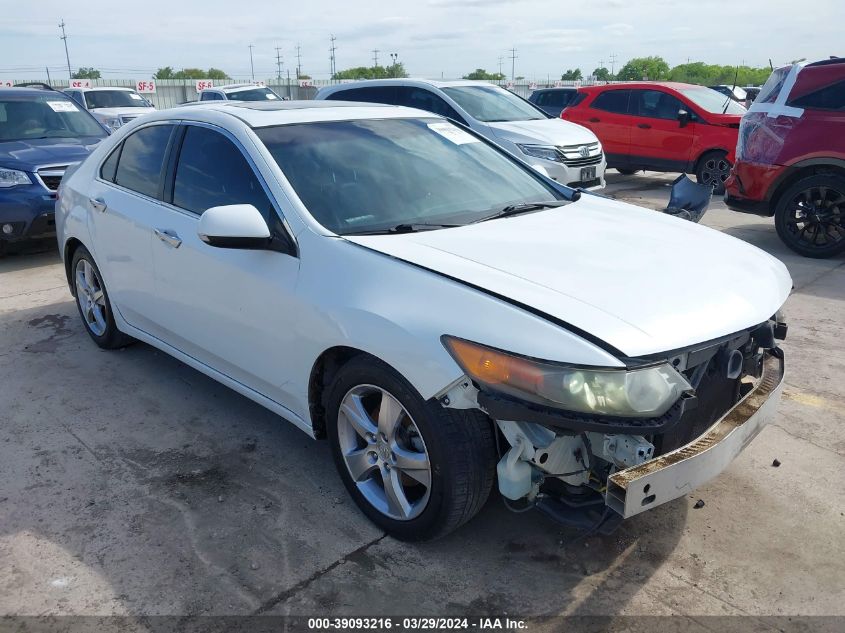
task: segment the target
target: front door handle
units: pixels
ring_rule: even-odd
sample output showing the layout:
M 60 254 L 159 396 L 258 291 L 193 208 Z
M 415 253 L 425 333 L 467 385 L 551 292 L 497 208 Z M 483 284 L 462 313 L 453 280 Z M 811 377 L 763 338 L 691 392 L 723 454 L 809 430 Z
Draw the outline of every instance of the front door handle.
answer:
M 651 129 L 652 126 L 649 124 L 645 123 L 641 123 L 637 125 L 638 128 L 645 129 Z
M 101 212 L 105 212 L 107 208 L 105 201 L 101 198 L 89 198 L 89 202 L 94 209 Z
M 156 228 L 154 231 L 155 235 L 164 243 L 174 248 L 179 248 L 182 242 L 178 235 L 174 231 L 167 229 L 160 229 Z

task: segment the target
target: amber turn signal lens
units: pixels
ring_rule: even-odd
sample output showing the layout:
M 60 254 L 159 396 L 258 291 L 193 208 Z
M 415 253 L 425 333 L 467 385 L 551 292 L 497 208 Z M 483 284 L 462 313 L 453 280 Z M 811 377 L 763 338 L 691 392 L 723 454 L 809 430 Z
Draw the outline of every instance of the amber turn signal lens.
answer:
M 518 383 L 532 383 L 536 381 L 538 372 L 528 363 L 518 358 L 485 347 L 479 346 L 459 339 L 449 338 L 445 341 L 458 362 L 469 375 L 479 381 L 487 384 Z

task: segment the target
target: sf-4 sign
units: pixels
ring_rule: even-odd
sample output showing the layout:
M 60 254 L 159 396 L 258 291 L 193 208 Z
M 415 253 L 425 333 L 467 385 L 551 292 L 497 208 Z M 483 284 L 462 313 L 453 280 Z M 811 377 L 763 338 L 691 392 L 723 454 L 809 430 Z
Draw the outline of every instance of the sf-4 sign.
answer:
M 137 93 L 156 93 L 156 85 L 154 80 L 137 80 L 135 88 Z
M 196 92 L 199 93 L 203 90 L 209 88 L 213 88 L 214 84 L 213 85 L 213 80 L 207 79 L 200 80 L 196 80 L 195 84 Z

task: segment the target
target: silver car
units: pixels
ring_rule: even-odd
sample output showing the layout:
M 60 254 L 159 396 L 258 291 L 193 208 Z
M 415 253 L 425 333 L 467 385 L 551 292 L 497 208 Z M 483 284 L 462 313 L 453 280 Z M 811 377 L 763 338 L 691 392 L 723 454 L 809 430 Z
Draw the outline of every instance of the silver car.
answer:
M 568 186 L 588 189 L 603 188 L 606 163 L 600 142 L 593 132 L 582 126 L 557 118 L 551 118 L 530 102 L 502 88 L 488 83 L 475 81 L 440 81 L 413 79 L 387 79 L 354 82 L 325 87 L 318 92 L 316 99 L 380 103 L 407 106 L 437 113 L 468 127 L 512 153 L 542 173 Z

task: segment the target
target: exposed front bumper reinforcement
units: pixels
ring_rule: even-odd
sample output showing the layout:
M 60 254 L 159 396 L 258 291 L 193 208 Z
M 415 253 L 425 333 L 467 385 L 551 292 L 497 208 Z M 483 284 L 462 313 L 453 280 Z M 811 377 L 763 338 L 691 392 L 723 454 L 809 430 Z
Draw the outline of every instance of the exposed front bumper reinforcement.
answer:
M 779 400 L 783 385 L 784 363 L 782 350 L 775 349 L 766 353 L 762 375 L 757 385 L 705 432 L 689 443 L 675 450 L 638 465 L 617 472 L 609 477 L 605 501 L 606 505 L 619 514 L 627 518 L 689 493 L 721 473 L 761 430 L 768 422 Z

